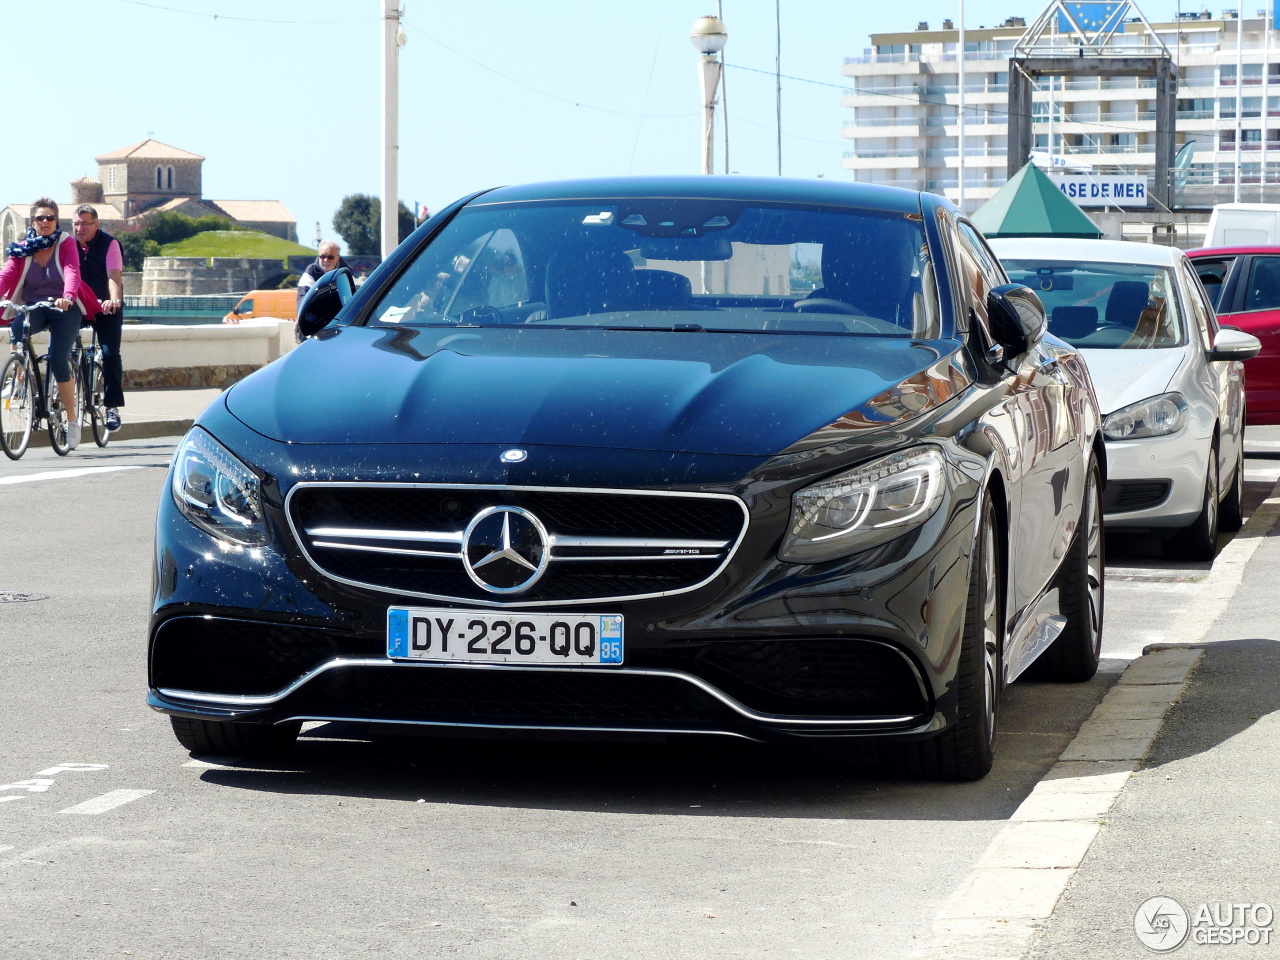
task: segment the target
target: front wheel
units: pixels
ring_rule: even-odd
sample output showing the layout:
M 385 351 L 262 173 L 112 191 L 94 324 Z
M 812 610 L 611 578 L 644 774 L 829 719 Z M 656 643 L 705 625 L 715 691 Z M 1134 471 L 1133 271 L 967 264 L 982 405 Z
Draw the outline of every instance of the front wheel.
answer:
M 931 778 L 956 781 L 971 781 L 983 778 L 993 766 L 999 693 L 1001 688 L 1003 570 L 998 545 L 994 512 L 990 502 L 983 502 L 971 569 L 963 632 L 955 685 L 958 705 L 955 721 L 932 739 L 905 744 L 902 759 L 911 769 Z
M 1222 503 L 1219 514 L 1219 526 L 1221 530 L 1234 533 L 1240 530 L 1244 523 L 1243 505 L 1244 497 L 1244 465 L 1243 436 L 1241 442 L 1241 450 L 1236 462 L 1231 483 L 1231 488 Z
M 1194 561 L 1212 561 L 1216 553 L 1219 528 L 1219 482 L 1218 451 L 1216 445 L 1210 447 L 1201 511 L 1193 523 L 1176 534 L 1165 546 L 1178 558 Z
M 181 745 L 192 753 L 203 754 L 250 756 L 270 756 L 285 753 L 294 745 L 301 728 L 300 722 L 287 723 L 274 726 L 226 721 L 212 721 L 186 717 L 170 716 L 171 724 L 175 736 Z
M 0 376 L 0 445 L 10 459 L 17 460 L 24 454 L 28 446 L 35 418 L 33 385 L 30 369 L 23 355 L 13 352 L 6 361 Z
M 1028 673 L 1030 678 L 1061 682 L 1082 682 L 1094 677 L 1099 665 L 1104 611 L 1105 548 L 1102 526 L 1101 472 L 1096 462 L 1091 460 L 1079 526 L 1060 570 L 1057 581 L 1062 610 L 1068 622 L 1057 638 L 1037 659 Z

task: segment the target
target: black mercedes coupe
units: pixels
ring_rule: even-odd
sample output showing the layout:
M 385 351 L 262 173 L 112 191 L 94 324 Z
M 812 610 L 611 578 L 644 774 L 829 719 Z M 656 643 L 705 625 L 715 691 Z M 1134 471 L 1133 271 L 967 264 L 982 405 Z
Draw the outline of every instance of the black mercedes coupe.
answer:
M 420 226 L 357 290 L 345 269 L 324 276 L 301 307 L 299 347 L 223 393 L 180 443 L 158 511 L 148 702 L 170 716 L 177 739 L 192 752 L 254 755 L 290 746 L 305 721 L 356 721 L 387 729 L 510 736 L 727 737 L 766 742 L 821 743 L 873 738 L 923 776 L 975 780 L 993 764 L 1000 689 L 1028 671 L 1047 679 L 1083 681 L 1097 670 L 1103 617 L 1102 489 L 1106 468 L 1093 386 L 1075 350 L 1046 334 L 1044 311 L 1032 290 L 1011 283 L 976 229 L 941 196 L 852 183 L 705 176 L 574 181 L 492 189 L 461 200 Z

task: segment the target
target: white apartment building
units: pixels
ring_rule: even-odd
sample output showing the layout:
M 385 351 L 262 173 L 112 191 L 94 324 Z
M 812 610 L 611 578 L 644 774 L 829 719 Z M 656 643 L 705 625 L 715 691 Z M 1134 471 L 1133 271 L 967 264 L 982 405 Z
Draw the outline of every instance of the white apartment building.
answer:
M 1280 35 L 1262 12 L 1241 22 L 1231 10 L 1216 18 L 1204 11 L 1184 14 L 1179 21 L 1150 24 L 1179 67 L 1175 147 L 1194 141 L 1186 169 L 1175 173 L 1174 207 L 1202 207 L 1233 199 L 1239 163 L 1240 200 L 1280 202 Z M 872 48 L 845 60 L 843 74 L 851 80 L 842 101 L 853 112 L 842 128 L 850 143 L 842 164 L 858 180 L 942 193 L 956 202 L 959 192 L 957 31 L 948 20 L 937 30 L 922 22 L 914 31 L 871 35 Z M 1057 78 L 1038 82 L 1033 93 L 1034 150 L 1049 156 L 1052 129 L 1052 155 L 1090 166 L 1096 173 L 1153 174 L 1155 155 L 1155 80 L 1128 78 Z M 972 212 L 1006 181 L 1008 68 L 1015 45 L 1026 31 L 1027 19 L 1014 16 L 996 28 L 965 29 L 965 207 Z M 1111 47 L 1150 45 L 1145 26 L 1134 18 L 1111 38 Z M 1240 25 L 1244 36 L 1239 52 L 1237 38 Z

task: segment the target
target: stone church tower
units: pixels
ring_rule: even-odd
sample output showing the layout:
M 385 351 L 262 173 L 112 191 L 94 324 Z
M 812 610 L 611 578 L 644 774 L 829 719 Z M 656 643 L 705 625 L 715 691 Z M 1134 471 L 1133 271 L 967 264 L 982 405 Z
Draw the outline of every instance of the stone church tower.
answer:
M 119 210 L 126 220 L 175 198 L 183 197 L 202 198 L 202 165 L 204 157 L 150 139 L 97 157 L 98 172 L 104 201 Z

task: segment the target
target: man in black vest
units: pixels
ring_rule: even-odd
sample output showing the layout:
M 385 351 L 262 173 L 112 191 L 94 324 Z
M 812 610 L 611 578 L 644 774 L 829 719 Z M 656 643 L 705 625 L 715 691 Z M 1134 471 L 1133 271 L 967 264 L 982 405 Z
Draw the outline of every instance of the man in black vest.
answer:
M 109 432 L 120 428 L 119 407 L 125 405 L 122 384 L 122 360 L 120 354 L 123 320 L 122 254 L 118 240 L 99 228 L 97 210 L 89 204 L 82 204 L 74 210 L 72 224 L 80 255 L 82 277 L 87 282 L 101 302 L 101 311 L 91 319 L 103 348 L 104 359 L 103 368 L 105 392 L 105 426 Z

